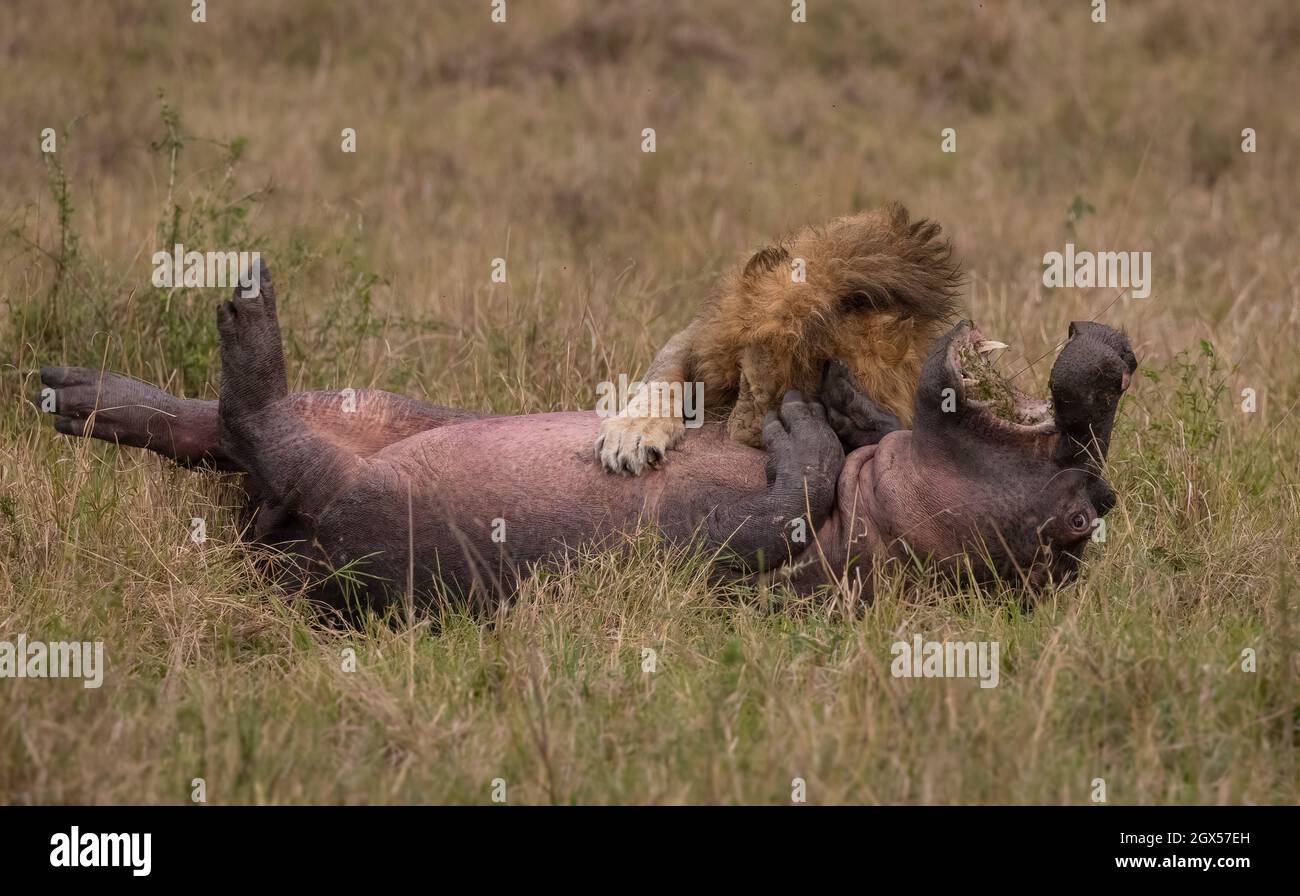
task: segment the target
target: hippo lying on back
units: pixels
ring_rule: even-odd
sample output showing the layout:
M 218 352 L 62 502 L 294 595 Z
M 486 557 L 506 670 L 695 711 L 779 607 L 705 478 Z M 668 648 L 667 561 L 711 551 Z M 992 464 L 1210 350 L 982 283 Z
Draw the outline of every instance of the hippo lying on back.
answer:
M 288 393 L 273 287 L 264 267 L 257 296 L 236 295 L 217 309 L 223 370 L 218 401 L 180 399 L 127 377 L 79 368 L 44 368 L 41 380 L 54 389 L 58 431 L 147 448 L 183 464 L 246 472 L 254 540 L 293 551 L 315 576 L 353 563 L 368 602 L 377 609 L 411 585 L 418 600 L 429 600 L 439 580 L 460 591 L 506 588 L 521 567 L 650 523 L 668 539 L 720 550 L 727 573 L 745 577 L 765 568 L 781 571 L 801 590 L 841 577 L 849 567 L 869 570 L 874 560 L 918 555 L 948 570 L 967 569 L 979 578 L 1004 577 L 1035 588 L 1073 575 L 1096 524 L 1116 499 L 1100 474 L 1118 402 L 1136 365 L 1124 335 L 1100 324 L 1076 323 L 1051 372 L 1051 404 L 989 381 L 978 329 L 963 322 L 941 339 L 925 364 L 915 398 L 914 428 L 909 431 L 855 390 L 840 368 L 828 369 L 820 403 L 792 391 L 764 424 L 766 453 L 730 440 L 722 423 L 694 430 L 672 462 L 635 479 L 606 474 L 590 452 L 601 419 L 593 412 L 493 417 L 431 405 L 379 391 Z M 345 600 L 336 578 L 317 585 L 315 595 L 337 606 Z

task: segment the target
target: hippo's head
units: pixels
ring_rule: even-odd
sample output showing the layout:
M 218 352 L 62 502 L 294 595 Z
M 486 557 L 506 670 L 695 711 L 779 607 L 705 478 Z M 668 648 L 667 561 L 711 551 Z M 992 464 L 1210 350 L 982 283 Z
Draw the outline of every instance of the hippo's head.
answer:
M 981 580 L 995 574 L 1034 588 L 1071 577 L 1101 519 L 1115 505 L 1115 494 L 1101 474 L 1118 403 L 1137 364 L 1124 334 L 1098 323 L 1071 323 L 1068 341 L 1051 369 L 1051 402 L 1019 392 L 994 370 L 987 356 L 1002 344 L 987 341 L 975 325 L 963 321 L 941 339 L 924 366 L 915 400 L 913 432 L 888 435 L 878 447 L 870 474 L 878 518 L 886 521 L 879 534 L 895 557 L 909 553 L 929 557 L 951 571 L 966 566 Z

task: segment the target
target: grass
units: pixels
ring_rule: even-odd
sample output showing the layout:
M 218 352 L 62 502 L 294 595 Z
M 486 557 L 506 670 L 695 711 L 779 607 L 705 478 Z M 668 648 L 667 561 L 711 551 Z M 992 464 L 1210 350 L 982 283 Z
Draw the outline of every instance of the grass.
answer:
M 24 0 L 5 11 L 0 238 L 0 638 L 104 640 L 109 672 L 99 691 L 74 681 L 0 680 L 0 802 L 188 802 L 200 776 L 210 802 L 487 802 L 500 778 L 512 803 L 790 803 L 794 777 L 806 780 L 808 802 L 1089 803 L 1101 777 L 1110 803 L 1294 803 L 1300 800 L 1300 632 L 1297 625 L 1300 222 L 1291 173 L 1299 166 L 1300 19 L 1286 2 L 1110 4 L 1110 22 L 1092 25 L 1088 3 L 812 3 L 807 25 L 746 3 L 511 4 L 507 26 L 492 26 L 485 5 L 319 4 L 210 3 L 206 25 L 190 23 L 188 5 L 80 2 L 59 18 Z M 239 547 L 230 485 L 130 450 L 60 438 L 29 402 L 40 363 L 98 364 L 211 398 L 218 374 L 212 290 L 152 288 L 149 257 L 175 239 L 197 249 L 260 249 L 278 278 L 292 384 L 302 388 L 379 386 L 449 404 L 513 413 L 592 406 L 598 381 L 643 371 L 654 351 L 690 317 L 718 273 L 775 233 L 891 198 L 945 223 L 971 276 L 966 303 L 986 334 L 1012 344 L 1002 368 L 1038 390 L 1069 320 L 1096 318 L 1126 328 L 1142 362 L 1114 435 L 1109 475 L 1121 499 L 1081 579 L 1026 606 L 1007 588 L 968 592 L 887 572 L 875 603 L 709 584 L 708 558 L 674 554 L 649 538 L 537 572 L 506 609 L 373 621 L 356 631 L 322 628 Z M 1153 251 L 1155 291 L 1141 302 L 1104 290 L 1043 290 L 1039 258 L 1070 240 L 1083 248 Z M 1001 682 L 892 679 L 890 646 L 913 636 L 1001 643 Z M 43 127 L 57 128 L 58 153 L 37 151 Z M 1239 152 L 1242 127 L 1258 131 L 1258 153 Z M 642 128 L 656 127 L 657 153 L 640 153 Z M 958 152 L 939 152 L 943 127 L 956 128 Z M 342 128 L 357 129 L 357 153 L 340 152 Z M 507 283 L 490 281 L 494 257 L 507 259 Z M 192 518 L 206 521 L 207 542 L 189 540 Z

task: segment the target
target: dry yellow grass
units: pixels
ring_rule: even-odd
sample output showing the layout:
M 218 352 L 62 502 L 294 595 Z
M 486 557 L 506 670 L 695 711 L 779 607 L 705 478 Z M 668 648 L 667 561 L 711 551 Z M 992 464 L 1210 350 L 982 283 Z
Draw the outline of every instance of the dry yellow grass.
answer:
M 812 3 L 807 24 L 791 24 L 786 3 L 511 3 L 506 25 L 491 24 L 488 3 L 209 3 L 207 24 L 191 23 L 187 3 L 7 3 L 0 32 L 0 222 L 0 395 L 0 636 L 104 640 L 110 671 L 100 691 L 69 681 L 0 681 L 0 802 L 183 802 L 200 776 L 212 802 L 381 801 L 487 802 L 493 778 L 506 779 L 509 802 L 789 802 L 792 777 L 807 779 L 809 802 L 1087 802 L 1100 776 L 1112 802 L 1290 802 L 1300 799 L 1296 593 L 1300 234 L 1294 172 L 1300 169 L 1300 16 L 1290 3 L 1110 3 L 1108 23 L 1090 23 L 1087 2 Z M 379 386 L 447 403 L 510 413 L 592 406 L 598 381 L 637 371 L 691 315 L 720 272 L 772 235 L 895 198 L 944 224 L 966 265 L 970 314 L 1013 347 L 1003 365 L 1039 387 L 1068 320 L 1094 318 L 1126 328 L 1143 364 L 1116 432 L 1110 468 L 1121 501 L 1083 578 L 1026 610 L 1007 593 L 890 586 L 856 618 L 780 594 L 708 587 L 701 558 L 670 556 L 650 542 L 539 574 L 507 613 L 340 631 L 318 629 L 238 549 L 229 494 L 215 477 L 176 472 L 150 456 L 60 438 L 28 403 L 40 363 L 101 364 L 207 396 L 218 376 L 212 290 L 153 290 L 149 259 L 174 230 L 190 247 L 261 249 L 278 277 L 293 383 L 305 387 Z M 1043 290 L 1040 259 L 1069 240 L 1082 247 L 1153 252 L 1156 286 L 1144 301 L 1101 290 Z M 1002 684 L 890 678 L 890 643 L 911 634 L 1002 643 Z M 180 117 L 175 167 L 157 91 Z M 76 211 L 60 226 L 59 170 Z M 60 132 L 53 159 L 37 150 L 44 127 Z M 188 541 L 193 516 L 206 518 L 209 541 Z M 940 130 L 956 128 L 957 153 L 940 152 Z M 506 284 L 488 279 L 496 256 L 508 260 Z M 1258 153 L 1239 151 L 1244 127 L 1257 131 Z M 357 129 L 357 153 L 339 151 L 345 127 Z M 1257 390 L 1258 412 L 1240 412 L 1244 388 Z M 657 153 L 640 152 L 645 127 L 656 128 Z M 1258 672 L 1239 669 L 1246 647 L 1258 650 Z M 357 672 L 340 671 L 343 649 L 357 650 Z M 642 649 L 657 651 L 657 672 L 642 672 Z

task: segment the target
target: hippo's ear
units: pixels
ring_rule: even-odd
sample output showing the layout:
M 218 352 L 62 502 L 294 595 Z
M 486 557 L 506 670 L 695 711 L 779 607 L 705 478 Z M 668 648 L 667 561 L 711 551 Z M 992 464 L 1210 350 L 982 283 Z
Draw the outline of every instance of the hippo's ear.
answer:
M 1130 383 L 1132 373 L 1136 370 L 1136 359 L 1127 339 L 1122 332 L 1095 322 L 1073 322 L 1069 328 L 1070 339 L 1057 358 L 1051 372 L 1051 389 L 1055 422 L 1061 435 L 1057 455 L 1060 462 L 1068 464 L 1085 464 L 1098 467 L 1106 456 L 1119 399 Z

